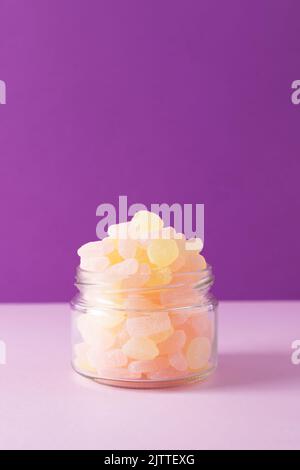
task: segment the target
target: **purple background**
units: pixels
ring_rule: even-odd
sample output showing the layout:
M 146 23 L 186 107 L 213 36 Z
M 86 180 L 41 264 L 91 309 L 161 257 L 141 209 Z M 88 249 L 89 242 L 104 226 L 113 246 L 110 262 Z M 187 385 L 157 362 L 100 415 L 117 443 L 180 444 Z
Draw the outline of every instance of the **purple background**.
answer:
M 1 270 L 0 301 L 67 301 L 74 293 L 73 280 L 77 258 L 74 252 L 80 244 L 95 238 L 96 208 L 102 202 L 116 203 L 120 194 L 128 195 L 129 203 L 140 202 L 147 204 L 158 202 L 204 203 L 206 211 L 204 252 L 214 268 L 217 280 L 214 293 L 221 299 L 299 299 L 299 231 L 300 107 L 291 104 L 291 82 L 300 78 L 300 2 L 296 0 L 267 1 L 131 0 L 0 0 L 0 78 L 7 82 L 7 104 L 0 107 L 0 155 Z

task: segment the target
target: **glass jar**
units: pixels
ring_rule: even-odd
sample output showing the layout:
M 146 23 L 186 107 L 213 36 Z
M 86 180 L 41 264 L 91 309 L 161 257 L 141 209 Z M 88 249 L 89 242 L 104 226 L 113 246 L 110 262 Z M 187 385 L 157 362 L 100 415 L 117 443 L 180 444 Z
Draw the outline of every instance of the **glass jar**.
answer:
M 209 292 L 213 281 L 211 266 L 200 271 L 176 273 L 169 284 L 157 283 L 152 287 L 142 287 L 142 274 L 130 281 L 114 285 L 100 273 L 77 269 L 76 284 L 79 292 L 71 302 L 72 314 L 72 365 L 76 372 L 101 383 L 125 387 L 140 388 L 166 387 L 204 380 L 215 370 L 217 362 L 217 302 Z M 164 269 L 157 269 L 155 276 L 163 281 Z

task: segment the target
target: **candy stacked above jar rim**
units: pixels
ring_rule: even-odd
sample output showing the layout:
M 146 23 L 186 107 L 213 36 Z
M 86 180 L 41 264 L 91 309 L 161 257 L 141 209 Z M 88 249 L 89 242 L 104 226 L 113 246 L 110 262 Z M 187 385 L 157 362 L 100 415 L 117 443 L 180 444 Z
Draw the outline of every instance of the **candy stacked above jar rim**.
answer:
M 78 250 L 80 265 L 77 271 L 76 284 L 80 293 L 72 300 L 73 318 L 73 367 L 77 372 L 100 382 L 114 385 L 132 387 L 151 387 L 168 386 L 205 379 L 216 368 L 216 302 L 209 292 L 213 279 L 211 269 L 201 254 L 202 244 L 200 239 L 187 240 L 182 233 L 177 233 L 173 227 L 165 227 L 159 215 L 146 211 L 138 211 L 130 222 L 109 226 L 108 236 L 101 241 L 87 243 Z

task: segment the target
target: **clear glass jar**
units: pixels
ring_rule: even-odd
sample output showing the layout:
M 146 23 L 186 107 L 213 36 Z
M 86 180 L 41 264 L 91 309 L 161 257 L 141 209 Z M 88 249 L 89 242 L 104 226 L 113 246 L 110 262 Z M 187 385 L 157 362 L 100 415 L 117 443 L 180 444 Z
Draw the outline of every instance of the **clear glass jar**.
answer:
M 141 275 L 128 283 L 124 282 L 117 287 L 100 273 L 86 271 L 80 268 L 77 269 L 76 284 L 79 292 L 71 302 L 72 314 L 72 364 L 75 371 L 101 383 L 125 387 L 141 388 L 165 387 L 203 380 L 213 372 L 217 363 L 217 302 L 209 291 L 213 282 L 212 269 L 208 266 L 202 271 L 177 273 L 173 277 L 171 283 L 158 285 L 151 287 L 137 287 L 143 284 Z M 157 279 L 163 279 L 164 269 L 157 269 Z

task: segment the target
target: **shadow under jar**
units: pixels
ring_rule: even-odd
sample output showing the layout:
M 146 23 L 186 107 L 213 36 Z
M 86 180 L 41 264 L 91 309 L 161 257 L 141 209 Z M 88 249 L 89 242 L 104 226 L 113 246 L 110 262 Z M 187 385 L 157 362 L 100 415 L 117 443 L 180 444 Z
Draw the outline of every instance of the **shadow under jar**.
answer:
M 211 267 L 207 266 L 203 271 L 178 273 L 174 275 L 170 284 L 150 287 L 138 287 L 143 285 L 143 280 L 141 275 L 130 282 L 123 281 L 116 285 L 99 273 L 77 269 L 76 284 L 79 292 L 71 302 L 72 312 L 72 365 L 77 372 L 100 383 L 125 387 L 142 388 L 166 387 L 204 380 L 215 370 L 217 361 L 217 302 L 209 292 L 213 281 Z M 163 274 L 163 270 L 156 269 L 157 280 Z

